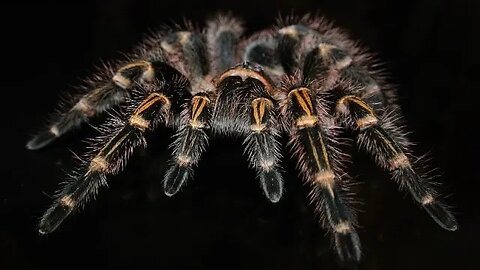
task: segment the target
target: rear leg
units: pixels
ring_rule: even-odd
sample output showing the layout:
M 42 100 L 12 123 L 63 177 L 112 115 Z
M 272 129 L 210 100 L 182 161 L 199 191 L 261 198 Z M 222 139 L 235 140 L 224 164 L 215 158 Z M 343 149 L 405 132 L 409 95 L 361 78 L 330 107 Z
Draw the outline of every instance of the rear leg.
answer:
M 393 123 L 392 119 L 386 116 L 378 116 L 370 105 L 358 97 L 351 95 L 347 95 L 338 100 L 336 108 L 337 112 L 341 115 L 344 122 L 348 127 L 358 132 L 357 139 L 358 146 L 370 154 L 379 166 L 390 171 L 393 177 L 400 185 L 408 190 L 417 203 L 419 203 L 440 226 L 446 230 L 455 231 L 458 226 L 455 218 L 439 200 L 439 195 L 428 181 L 424 178 L 417 174 L 412 163 L 408 149 L 408 143 L 400 129 Z
M 69 131 L 79 126 L 90 118 L 95 116 L 121 102 L 129 95 L 128 91 L 131 87 L 134 81 L 151 81 L 154 77 L 154 71 L 151 63 L 147 61 L 137 61 L 126 65 L 117 70 L 108 82 L 97 83 L 92 86 L 93 90 L 81 96 L 73 106 L 65 112 L 61 114 L 49 125 L 48 129 L 34 136 L 26 145 L 26 149 L 34 150 L 42 148 L 49 144 Z
M 357 142 L 360 148 L 371 154 L 378 165 L 391 171 L 393 178 L 397 180 L 402 187 L 407 187 L 416 201 L 421 204 L 435 221 L 443 228 L 449 230 L 457 230 L 457 224 L 455 218 L 437 199 L 438 195 L 428 181 L 417 174 L 410 160 L 408 148 L 410 144 L 391 118 L 387 117 L 386 111 L 388 104 L 379 85 L 365 69 L 353 61 L 354 57 L 345 50 L 332 44 L 320 42 L 316 48 L 306 54 L 304 64 L 304 71 L 306 83 L 311 78 L 320 77 L 325 82 L 331 82 L 330 86 L 324 90 L 336 95 L 343 95 L 342 90 L 347 94 L 337 100 L 336 112 L 343 117 L 343 124 L 350 128 L 358 131 Z

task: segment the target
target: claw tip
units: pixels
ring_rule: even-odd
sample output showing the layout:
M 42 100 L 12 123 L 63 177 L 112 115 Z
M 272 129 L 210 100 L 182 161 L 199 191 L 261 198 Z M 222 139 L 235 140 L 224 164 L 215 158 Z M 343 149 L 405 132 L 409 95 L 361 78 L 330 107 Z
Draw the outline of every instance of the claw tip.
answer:
M 35 150 L 37 149 L 33 143 L 31 142 L 33 141 L 28 141 L 30 142 L 27 142 L 26 146 L 25 144 L 26 149 L 31 150 Z
M 54 134 L 50 132 L 44 132 L 34 137 L 29 141 L 27 143 L 25 147 L 29 150 L 37 150 L 44 147 L 49 144 L 57 138 L 58 137 Z
M 175 192 L 165 190 L 164 192 L 166 196 L 171 197 L 177 193 Z

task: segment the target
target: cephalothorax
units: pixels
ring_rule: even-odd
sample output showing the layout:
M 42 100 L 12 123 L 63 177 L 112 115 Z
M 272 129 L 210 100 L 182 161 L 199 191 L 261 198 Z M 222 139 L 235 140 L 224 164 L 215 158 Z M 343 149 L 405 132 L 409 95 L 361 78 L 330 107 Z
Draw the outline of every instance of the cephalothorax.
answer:
M 398 115 L 393 90 L 385 81 L 371 56 L 324 19 L 314 16 L 288 19 L 271 28 L 245 38 L 239 20 L 228 15 L 220 15 L 208 21 L 204 31 L 188 25 L 184 28 L 165 30 L 151 36 L 123 61 L 111 65 L 87 84 L 88 91 L 81 95 L 41 133 L 28 142 L 27 149 L 38 149 L 104 111 L 116 108 L 110 115 L 106 123 L 99 128 L 102 134 L 92 144 L 92 150 L 43 216 L 39 225 L 39 233 L 52 233 L 64 219 L 97 192 L 98 187 L 106 183 L 106 175 L 119 173 L 136 146 L 146 147 L 144 133 L 162 125 L 174 128 L 172 163 L 164 178 L 165 193 L 170 196 L 175 194 L 185 182 L 193 176 L 193 171 L 207 147 L 209 137 L 221 134 L 242 136 L 249 163 L 257 172 L 257 177 L 266 196 L 272 203 L 281 200 L 283 186 L 279 163 L 281 156 L 279 136 L 288 136 L 292 156 L 296 159 L 301 177 L 311 188 L 310 197 L 315 208 L 321 215 L 323 227 L 331 233 L 339 258 L 358 262 L 361 255 L 360 241 L 355 229 L 356 218 L 346 201 L 343 164 L 349 157 L 338 149 L 340 129 L 351 129 L 358 147 L 372 156 L 377 165 L 391 172 L 392 178 L 411 193 L 413 197 L 442 228 L 449 230 L 457 230 L 456 220 L 439 201 L 438 195 L 427 180 L 417 173 L 409 149 L 409 143 L 397 122 Z

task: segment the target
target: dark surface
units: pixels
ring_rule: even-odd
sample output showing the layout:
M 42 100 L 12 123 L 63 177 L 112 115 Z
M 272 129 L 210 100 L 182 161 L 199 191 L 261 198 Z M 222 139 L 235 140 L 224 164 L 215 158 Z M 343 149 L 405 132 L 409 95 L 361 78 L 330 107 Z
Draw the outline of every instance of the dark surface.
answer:
M 137 42 L 148 29 L 187 17 L 199 23 L 216 10 L 232 10 L 246 21 L 248 29 L 257 30 L 272 23 L 280 10 L 289 13 L 293 7 L 299 13 L 319 10 L 373 50 L 385 61 L 393 82 L 399 85 L 400 102 L 413 140 L 419 143 L 415 153 L 430 153 L 432 167 L 438 167 L 448 196 L 447 202 L 454 206 L 461 227 L 457 232 L 443 231 L 404 193 L 398 192 L 394 183 L 363 154 L 355 154 L 351 172 L 358 180 L 359 231 L 364 253 L 359 269 L 480 269 L 478 257 L 480 215 L 478 209 L 479 170 L 478 101 L 474 95 L 480 90 L 479 41 L 480 4 L 476 1 L 400 1 L 396 4 L 377 1 L 238 1 L 208 5 L 176 0 L 166 5 L 159 2 L 123 1 L 85 2 L 80 5 L 55 4 L 19 5 L 2 5 L 1 25 L 3 70 L 0 85 L 2 96 L 2 155 L 0 197 L 0 269 L 140 269 L 339 269 L 329 240 L 317 224 L 305 195 L 307 191 L 296 177 L 292 162 L 284 162 L 286 192 L 283 199 L 274 206 L 265 199 L 252 171 L 248 169 L 239 140 L 217 139 L 201 162 L 195 177 L 177 196 L 171 198 L 164 196 L 160 185 L 168 154 L 167 147 L 171 130 L 162 129 L 149 135 L 150 149 L 134 156 L 123 174 L 110 178 L 109 188 L 103 188 L 96 201 L 90 203 L 84 211 L 69 218 L 57 232 L 47 236 L 38 235 L 36 228 L 38 219 L 51 202 L 49 196 L 55 192 L 64 175 L 74 164 L 70 150 L 80 154 L 84 146 L 82 138 L 96 134 L 90 126 L 66 137 L 44 150 L 33 152 L 25 149 L 24 144 L 41 126 L 56 106 L 59 97 L 103 60 L 114 58 Z

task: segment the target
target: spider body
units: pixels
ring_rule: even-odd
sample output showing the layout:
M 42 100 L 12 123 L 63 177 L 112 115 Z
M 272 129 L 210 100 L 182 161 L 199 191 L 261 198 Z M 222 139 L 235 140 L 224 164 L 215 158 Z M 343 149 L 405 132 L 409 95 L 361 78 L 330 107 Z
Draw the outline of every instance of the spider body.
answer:
M 220 15 L 207 22 L 207 28 L 202 31 L 190 26 L 162 31 L 150 37 L 130 55 L 128 59 L 108 67 L 87 84 L 88 91 L 76 98 L 73 104 L 56 117 L 47 130 L 34 137 L 26 146 L 30 149 L 38 149 L 107 109 L 110 113 L 108 121 L 99 128 L 101 134 L 91 144 L 91 150 L 40 221 L 39 230 L 43 234 L 53 232 L 71 212 L 77 209 L 97 192 L 98 187 L 106 183 L 106 176 L 121 171 L 135 147 L 146 146 L 144 133 L 161 125 L 175 129 L 170 168 L 166 171 L 164 181 L 165 194 L 172 196 L 193 176 L 193 171 L 207 148 L 210 137 L 220 134 L 244 137 L 244 149 L 250 165 L 256 172 L 263 192 L 270 201 L 277 202 L 282 197 L 283 187 L 280 164 L 282 158 L 280 136 L 288 136 L 291 153 L 297 162 L 301 177 L 311 188 L 310 197 L 313 205 L 322 218 L 322 226 L 331 233 L 339 258 L 357 262 L 361 255 L 360 241 L 355 229 L 356 218 L 346 195 L 347 180 L 342 168 L 350 156 L 340 151 L 339 144 L 343 143 L 341 129 L 349 129 L 355 135 L 358 147 L 370 154 L 377 165 L 391 172 L 392 178 L 411 193 L 413 197 L 432 217 L 439 225 L 448 230 L 457 230 L 456 220 L 439 201 L 439 196 L 428 181 L 417 173 L 409 148 L 410 144 L 398 124 L 394 92 L 377 69 L 372 56 L 323 19 L 315 16 L 293 18 L 246 38 L 242 37 L 243 30 L 239 21 L 231 16 Z

